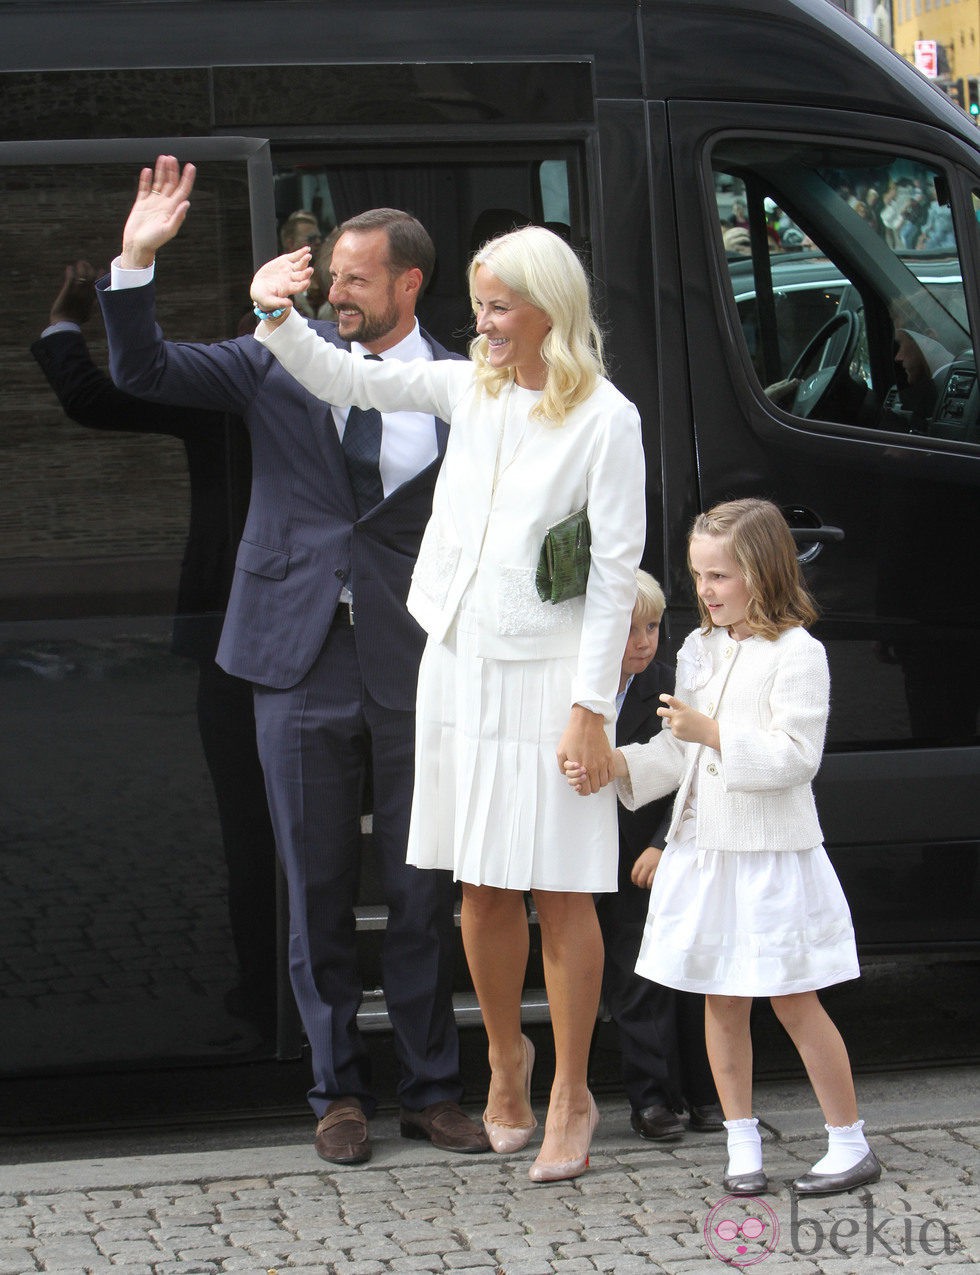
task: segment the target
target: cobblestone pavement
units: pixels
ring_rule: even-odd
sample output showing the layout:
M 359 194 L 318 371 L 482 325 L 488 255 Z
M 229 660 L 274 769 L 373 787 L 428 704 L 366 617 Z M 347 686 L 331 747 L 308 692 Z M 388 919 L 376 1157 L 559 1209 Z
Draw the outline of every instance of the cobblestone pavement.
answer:
M 395 1117 L 388 1112 L 371 1123 L 376 1153 L 368 1166 L 334 1170 L 314 1158 L 311 1121 L 272 1130 L 246 1127 L 214 1135 L 202 1151 L 200 1130 L 159 1149 L 108 1142 L 8 1143 L 0 1174 L 0 1275 L 42 1271 L 71 1275 L 212 1275 L 235 1271 L 259 1275 L 296 1269 L 340 1275 L 379 1275 L 383 1272 L 487 1271 L 499 1275 L 577 1275 L 584 1271 L 680 1275 L 695 1271 L 756 1266 L 767 1275 L 788 1271 L 842 1274 L 902 1270 L 950 1275 L 980 1266 L 980 1068 L 960 1068 L 862 1077 L 858 1088 L 870 1135 L 885 1169 L 882 1181 L 865 1192 L 793 1204 L 786 1182 L 821 1156 L 820 1122 L 805 1084 L 774 1081 L 757 1087 L 757 1108 L 766 1126 L 766 1163 L 774 1192 L 760 1200 L 732 1201 L 720 1188 L 724 1144 L 721 1135 L 687 1135 L 675 1144 L 644 1144 L 631 1133 L 622 1100 L 605 1099 L 589 1172 L 574 1182 L 534 1187 L 525 1175 L 533 1150 L 516 1157 L 450 1155 L 398 1137 Z M 38 1159 L 49 1147 L 66 1158 Z

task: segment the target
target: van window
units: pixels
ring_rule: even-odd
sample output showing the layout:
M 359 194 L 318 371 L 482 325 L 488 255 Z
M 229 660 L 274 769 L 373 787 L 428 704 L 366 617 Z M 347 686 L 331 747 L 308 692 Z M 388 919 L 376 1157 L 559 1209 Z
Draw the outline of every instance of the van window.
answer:
M 723 142 L 713 153 L 712 163 L 725 274 L 755 377 L 770 401 L 794 417 L 978 445 L 980 441 L 980 397 L 949 185 L 943 170 L 907 155 L 874 153 L 788 141 L 765 142 L 743 140 Z
M 3 983 L 0 1075 L 128 1067 L 177 1056 L 196 1063 L 273 1055 L 275 968 L 274 845 L 261 826 L 261 776 L 245 745 L 251 710 L 249 685 L 220 673 L 213 658 L 235 551 L 249 497 L 250 453 L 244 425 L 220 413 L 158 408 L 123 399 L 108 380 L 105 332 L 92 290 L 66 287 L 66 267 L 84 259 L 99 271 L 115 255 L 139 166 L 131 160 L 91 162 L 91 148 L 66 145 L 58 163 L 0 163 L 6 295 L 21 298 L 0 316 L 4 502 L 0 559 L 0 682 L 4 688 L 0 806 L 4 810 L 3 925 L 0 966 L 18 973 Z M 160 258 L 159 315 L 165 332 L 176 339 L 216 340 L 235 333 L 248 308 L 251 267 L 249 181 L 244 161 L 211 159 L 202 167 L 187 224 Z M 245 1009 L 263 1014 L 262 1028 L 241 1027 Z M 50 318 L 80 325 L 45 337 Z M 68 419 L 45 374 L 57 383 L 74 418 Z
M 274 151 L 275 206 L 280 235 L 300 209 L 314 216 L 323 244 L 315 254 L 315 274 L 307 312 L 331 318 L 327 300 L 331 231 L 343 221 L 372 207 L 400 207 L 416 216 L 428 230 L 438 251 L 435 273 L 417 307 L 421 324 L 443 345 L 464 353 L 472 336 L 472 317 L 465 272 L 471 255 L 490 238 L 528 223 L 545 225 L 571 242 L 587 262 L 589 257 L 580 174 L 582 160 L 572 146 L 537 144 L 530 146 L 497 147 L 491 156 L 464 148 L 421 151 L 415 156 L 381 150 L 351 154 L 336 150 L 311 153 L 287 149 Z

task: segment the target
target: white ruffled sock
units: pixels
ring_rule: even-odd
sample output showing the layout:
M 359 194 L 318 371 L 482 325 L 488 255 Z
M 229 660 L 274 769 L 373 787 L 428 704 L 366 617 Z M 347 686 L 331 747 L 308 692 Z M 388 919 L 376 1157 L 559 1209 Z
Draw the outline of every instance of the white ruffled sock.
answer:
M 847 1171 L 860 1162 L 868 1153 L 870 1148 L 863 1132 L 864 1120 L 858 1120 L 854 1125 L 839 1127 L 824 1125 L 828 1135 L 828 1150 L 824 1157 L 812 1166 L 811 1172 L 822 1174 L 839 1174 Z
M 727 1177 L 738 1177 L 762 1170 L 762 1147 L 757 1118 L 743 1118 L 723 1122 L 727 1133 L 728 1162 L 726 1172 Z

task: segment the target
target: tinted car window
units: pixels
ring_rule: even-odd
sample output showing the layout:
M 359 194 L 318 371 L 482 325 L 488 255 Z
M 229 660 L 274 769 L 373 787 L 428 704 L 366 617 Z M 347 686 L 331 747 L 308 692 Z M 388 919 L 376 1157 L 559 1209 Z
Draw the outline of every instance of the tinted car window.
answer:
M 741 141 L 728 141 L 713 154 L 716 201 L 727 276 L 752 368 L 769 399 L 792 416 L 973 443 L 980 442 L 980 400 L 955 227 L 944 173 L 906 157 L 787 142 Z

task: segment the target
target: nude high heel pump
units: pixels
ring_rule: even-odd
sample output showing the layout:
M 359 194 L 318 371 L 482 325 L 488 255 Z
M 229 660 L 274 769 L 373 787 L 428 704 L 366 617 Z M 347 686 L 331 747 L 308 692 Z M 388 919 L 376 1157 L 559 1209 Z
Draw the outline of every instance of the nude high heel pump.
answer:
M 535 1182 L 553 1182 L 571 1179 L 581 1175 L 589 1166 L 589 1151 L 593 1135 L 599 1122 L 599 1113 L 593 1097 L 589 1094 L 590 1108 L 588 1136 L 584 1153 L 575 1159 L 559 1162 L 542 1162 L 539 1157 L 529 1169 L 529 1178 Z
M 533 1131 L 538 1125 L 534 1116 L 529 1126 L 513 1126 L 496 1123 L 488 1119 L 488 1109 L 483 1114 L 483 1125 L 493 1151 L 502 1154 L 511 1154 L 521 1150 L 526 1146 Z M 534 1044 L 523 1034 L 521 1038 L 524 1047 L 526 1072 L 525 1092 L 530 1105 L 531 1079 L 535 1056 Z

